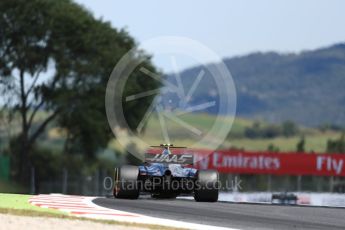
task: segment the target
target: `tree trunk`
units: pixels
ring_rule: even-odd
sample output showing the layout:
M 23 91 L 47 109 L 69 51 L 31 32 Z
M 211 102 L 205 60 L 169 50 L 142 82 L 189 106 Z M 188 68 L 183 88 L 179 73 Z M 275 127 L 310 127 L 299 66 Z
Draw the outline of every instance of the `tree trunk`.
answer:
M 19 158 L 20 158 L 19 163 L 20 161 L 19 170 L 19 180 L 23 185 L 29 184 L 30 166 L 30 161 L 29 156 L 30 146 L 28 145 L 29 141 L 29 130 L 27 118 L 28 109 L 27 106 L 27 96 L 25 90 L 24 70 L 23 72 L 21 69 L 20 74 L 20 94 L 21 102 L 20 111 L 22 122 L 22 130 L 20 139 Z

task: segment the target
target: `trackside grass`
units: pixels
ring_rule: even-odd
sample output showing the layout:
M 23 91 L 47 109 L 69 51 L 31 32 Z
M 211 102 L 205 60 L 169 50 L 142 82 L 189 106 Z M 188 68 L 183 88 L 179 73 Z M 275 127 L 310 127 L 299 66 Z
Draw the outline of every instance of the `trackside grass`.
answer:
M 66 215 L 68 214 L 57 210 L 45 208 L 41 208 L 30 204 L 28 201 L 31 196 L 31 195 L 8 194 L 1 193 L 0 194 L 0 209 L 14 209 L 18 211 L 19 210 L 22 212 L 26 212 L 31 211 L 47 213 L 58 214 L 62 215 L 62 214 Z
M 146 229 L 151 229 L 156 230 L 160 229 L 167 230 L 181 230 L 181 228 L 168 227 L 156 225 L 144 224 L 124 222 L 109 220 L 101 220 L 86 218 L 75 217 L 63 212 L 52 209 L 38 207 L 31 205 L 28 201 L 31 195 L 8 194 L 4 193 L 0 193 L 0 214 L 6 214 L 22 216 L 39 217 L 58 218 L 74 220 L 86 220 L 98 223 L 126 226 L 130 228 L 130 227 L 134 227 Z

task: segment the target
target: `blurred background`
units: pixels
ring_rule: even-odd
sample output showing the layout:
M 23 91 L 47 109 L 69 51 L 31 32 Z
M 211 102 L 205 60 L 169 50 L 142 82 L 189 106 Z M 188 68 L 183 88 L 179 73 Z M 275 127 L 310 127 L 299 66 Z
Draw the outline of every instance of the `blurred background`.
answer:
M 48 0 L 1 0 L 0 8 L 0 192 L 33 193 L 60 193 L 94 195 L 108 194 L 106 177 L 111 177 L 115 167 L 128 163 L 135 164 L 140 163 L 117 142 L 108 124 L 104 102 L 107 83 L 112 70 L 124 54 L 148 39 L 162 35 L 183 36 L 200 42 L 218 54 L 232 74 L 237 94 L 237 108 L 235 117 L 224 117 L 223 122 L 234 119 L 233 127 L 219 149 L 246 153 L 275 154 L 295 153 L 300 154 L 345 154 L 345 46 L 344 15 L 345 2 L 339 0 L 325 1 L 276 1 L 272 0 L 248 1 L 189 1 L 159 2 L 151 0 L 139 2 L 134 1 Z M 267 173 L 241 173 L 230 169 L 221 174 L 221 180 L 242 179 L 242 191 L 288 191 L 345 192 L 345 182 L 342 176 L 289 173 L 279 175 Z M 133 60 L 144 58 L 140 66 L 174 83 L 174 76 L 179 75 L 185 88 L 189 89 L 203 67 L 191 58 L 177 57 L 175 62 L 159 54 L 159 50 L 142 47 L 132 56 Z M 154 97 L 150 96 L 130 103 L 123 107 L 128 125 L 134 130 L 142 120 Z M 161 82 L 143 76 L 141 71 L 133 71 L 124 91 L 127 96 L 161 87 Z M 187 114 L 180 119 L 202 130 L 209 130 L 219 109 L 215 107 Z M 215 83 L 210 78 L 210 73 L 206 72 L 202 87 L 191 99 L 190 104 L 200 104 L 214 98 Z M 164 142 L 161 132 L 151 132 L 158 129 L 158 118 L 154 116 L 145 125 L 145 140 L 153 145 Z M 181 136 L 177 125 L 172 123 L 168 130 L 175 144 L 190 146 L 194 141 L 193 136 Z M 128 136 L 128 145 L 138 146 Z M 212 65 L 217 61 L 211 58 L 207 61 Z

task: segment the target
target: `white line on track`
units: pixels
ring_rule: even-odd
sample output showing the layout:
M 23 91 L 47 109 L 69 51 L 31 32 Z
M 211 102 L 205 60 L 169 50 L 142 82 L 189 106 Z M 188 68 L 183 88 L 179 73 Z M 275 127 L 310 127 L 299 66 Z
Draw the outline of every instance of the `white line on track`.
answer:
M 229 228 L 206 225 L 191 223 L 182 221 L 178 221 L 147 216 L 144 215 L 117 210 L 102 207 L 97 205 L 92 202 L 93 198 L 94 199 L 98 197 L 92 197 L 76 196 L 57 194 L 53 194 L 49 195 L 40 195 L 34 196 L 29 199 L 29 203 L 33 205 L 38 206 L 44 208 L 50 208 L 59 210 L 70 214 L 75 216 L 87 218 L 112 220 L 136 223 L 149 224 L 153 224 L 171 227 L 186 228 L 190 229 L 207 230 L 234 230 L 233 228 Z

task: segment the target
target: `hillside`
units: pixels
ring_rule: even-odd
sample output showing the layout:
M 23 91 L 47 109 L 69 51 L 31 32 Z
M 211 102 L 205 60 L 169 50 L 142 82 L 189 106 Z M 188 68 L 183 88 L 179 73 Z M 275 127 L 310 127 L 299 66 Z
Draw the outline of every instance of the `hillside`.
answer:
M 327 130 L 323 130 L 312 128 L 308 128 L 301 126 L 298 127 L 298 133 L 288 137 L 280 135 L 270 138 L 265 137 L 249 138 L 245 136 L 245 131 L 253 126 L 257 121 L 239 117 L 237 116 L 234 120 L 231 130 L 227 138 L 220 148 L 239 148 L 251 151 L 262 151 L 266 150 L 270 144 L 274 144 L 280 151 L 295 151 L 297 142 L 298 143 L 302 135 L 304 136 L 306 141 L 305 146 L 305 151 L 325 152 L 328 139 L 336 140 L 341 136 L 341 131 Z M 65 139 L 65 133 L 63 129 L 52 125 L 46 131 L 43 136 L 39 138 L 38 145 L 45 149 L 49 149 L 55 153 L 62 152 Z M 171 142 L 177 145 L 191 146 L 196 141 L 195 136 L 190 135 L 189 131 L 174 122 L 168 122 L 167 127 Z M 179 116 L 182 120 L 204 132 L 208 131 L 215 121 L 215 117 L 210 114 L 202 113 L 192 113 Z M 159 121 L 157 116 L 152 116 L 149 120 L 144 132 L 141 138 L 147 143 L 154 145 L 164 143 L 164 141 Z M 113 139 L 109 144 L 109 148 L 113 150 L 118 151 L 123 148 Z M 269 127 L 271 123 L 260 122 L 262 127 Z M 40 118 L 46 117 L 48 113 L 40 112 Z M 223 122 L 226 122 L 232 118 L 226 116 Z M 9 140 L 3 139 L 3 144 Z M 6 146 L 0 145 L 3 150 Z M 198 146 L 201 147 L 208 147 L 206 146 Z M 144 147 L 139 145 L 137 147 Z
M 251 138 L 245 137 L 245 131 L 252 126 L 256 121 L 238 117 L 235 117 L 232 128 L 227 138 L 220 147 L 224 149 L 229 148 L 238 148 L 253 151 L 263 151 L 267 150 L 268 146 L 272 144 L 277 147 L 281 151 L 296 151 L 296 146 L 303 135 L 305 138 L 305 152 L 326 152 L 327 142 L 330 139 L 337 139 L 341 136 L 341 132 L 333 131 L 332 130 L 322 131 L 318 129 L 299 126 L 296 134 L 288 137 L 280 135 L 272 138 L 266 138 L 262 137 L 256 138 Z M 168 122 L 167 127 L 171 143 L 179 145 L 190 146 L 196 141 L 192 135 L 188 135 L 188 131 L 179 125 L 173 122 Z M 141 137 L 146 143 L 158 144 L 164 142 L 159 122 L 157 116 L 152 116 L 148 123 L 144 133 Z M 203 113 L 196 113 L 192 114 L 187 114 L 180 118 L 189 124 L 205 132 L 214 123 L 215 117 L 211 115 Z M 272 124 L 261 122 L 262 126 L 266 127 Z M 207 148 L 207 146 L 198 146 L 201 148 Z M 223 121 L 226 122 L 229 118 L 228 118 Z
M 258 119 L 263 119 L 269 122 L 281 122 L 287 120 L 291 120 L 303 125 L 312 126 L 316 126 L 327 123 L 344 126 L 345 114 L 345 44 L 339 44 L 330 47 L 309 51 L 302 52 L 297 54 L 281 54 L 273 52 L 265 53 L 255 53 L 244 56 L 224 59 L 225 63 L 232 74 L 235 84 L 237 92 L 237 116 Z M 190 86 L 202 68 L 198 66 L 181 72 L 181 77 L 185 86 Z M 206 100 L 209 95 L 207 91 L 200 93 L 194 97 L 193 103 L 197 104 Z M 206 85 L 214 85 L 211 79 Z M 207 71 L 206 75 L 211 76 Z

